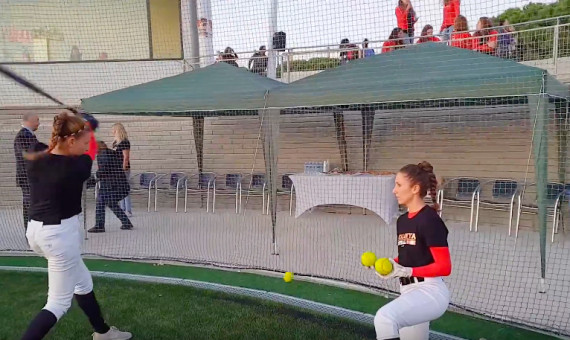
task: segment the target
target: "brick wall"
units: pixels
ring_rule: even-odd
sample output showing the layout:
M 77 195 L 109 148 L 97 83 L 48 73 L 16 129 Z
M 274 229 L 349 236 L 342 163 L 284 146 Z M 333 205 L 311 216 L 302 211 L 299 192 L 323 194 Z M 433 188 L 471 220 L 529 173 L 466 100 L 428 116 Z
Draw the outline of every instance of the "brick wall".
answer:
M 369 169 L 395 171 L 405 164 L 428 160 L 433 164 L 439 177 L 474 176 L 497 178 L 534 179 L 534 165 L 532 157 L 527 171 L 527 163 L 531 147 L 532 127 L 527 107 L 513 107 L 475 109 L 439 108 L 435 110 L 380 111 L 376 113 Z M 178 171 L 193 173 L 198 172 L 194 142 L 192 118 L 174 117 L 99 115 L 100 127 L 97 138 L 112 143 L 111 125 L 121 121 L 128 131 L 132 146 L 132 172 L 149 171 L 163 172 Z M 214 117 L 205 119 L 204 144 L 204 170 L 221 174 L 234 173 L 265 172 L 258 117 Z M 301 172 L 305 162 L 329 160 L 333 168 L 341 165 L 332 113 L 315 115 L 285 115 L 281 117 L 279 165 L 279 173 Z M 1 206 L 19 204 L 20 192 L 15 186 L 14 171 L 15 166 L 12 145 L 13 137 L 20 127 L 20 118 L 24 110 L 0 110 L 1 128 L 0 151 L 0 188 L 2 195 Z M 362 132 L 360 112 L 345 112 L 345 128 L 350 170 L 362 169 Z M 40 140 L 47 141 L 53 116 L 57 110 L 35 110 L 41 117 L 41 126 L 37 134 Z M 549 171 L 551 180 L 556 181 L 557 160 L 556 139 L 552 130 L 549 145 Z M 464 110 L 463 115 L 457 116 L 458 110 Z

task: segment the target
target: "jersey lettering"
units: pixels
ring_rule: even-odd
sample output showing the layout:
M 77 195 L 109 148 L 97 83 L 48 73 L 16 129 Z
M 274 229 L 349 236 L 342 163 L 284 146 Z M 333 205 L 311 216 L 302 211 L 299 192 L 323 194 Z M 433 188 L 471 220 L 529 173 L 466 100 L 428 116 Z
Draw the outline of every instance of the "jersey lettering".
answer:
M 416 234 L 414 233 L 404 233 L 398 235 L 398 246 L 410 245 L 415 246 L 416 244 Z

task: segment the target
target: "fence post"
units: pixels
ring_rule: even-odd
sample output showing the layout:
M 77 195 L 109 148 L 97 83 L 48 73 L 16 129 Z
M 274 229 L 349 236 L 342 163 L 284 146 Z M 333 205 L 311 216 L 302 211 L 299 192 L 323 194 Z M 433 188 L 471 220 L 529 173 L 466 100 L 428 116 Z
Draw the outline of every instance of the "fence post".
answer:
M 560 18 L 556 18 L 556 24 L 554 28 L 553 45 L 553 52 L 554 76 L 557 76 L 558 57 L 559 41 L 559 36 Z
M 288 49 L 286 53 L 287 53 L 287 83 L 288 85 L 291 81 L 290 79 L 291 67 L 290 69 L 291 57 L 290 50 Z

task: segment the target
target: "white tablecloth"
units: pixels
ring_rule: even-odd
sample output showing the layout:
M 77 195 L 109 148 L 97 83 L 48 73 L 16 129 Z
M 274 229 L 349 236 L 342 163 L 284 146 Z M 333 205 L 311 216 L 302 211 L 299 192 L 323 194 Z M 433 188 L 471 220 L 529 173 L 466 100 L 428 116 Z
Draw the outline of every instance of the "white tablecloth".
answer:
M 341 204 L 362 207 L 374 212 L 382 218 L 386 223 L 390 224 L 392 220 L 398 213 L 398 203 L 392 191 L 394 187 L 395 179 L 395 175 L 377 176 L 364 174 L 358 175 L 343 175 L 309 174 L 304 173 L 302 174 L 295 174 L 290 176 L 294 187 L 296 199 L 296 208 L 295 217 L 299 216 L 309 209 L 319 205 Z

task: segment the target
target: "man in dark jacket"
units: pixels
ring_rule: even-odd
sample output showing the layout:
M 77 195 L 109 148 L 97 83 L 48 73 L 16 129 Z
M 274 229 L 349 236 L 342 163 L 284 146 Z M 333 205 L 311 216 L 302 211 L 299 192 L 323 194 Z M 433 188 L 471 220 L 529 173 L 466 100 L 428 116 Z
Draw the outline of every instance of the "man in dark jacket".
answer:
M 132 224 L 125 212 L 119 206 L 118 202 L 128 195 L 130 188 L 123 166 L 122 153 L 108 148 L 104 142 L 98 141 L 99 148 L 97 158 L 98 169 L 96 175 L 99 182 L 99 190 L 97 195 L 96 210 L 96 225 L 87 232 L 96 233 L 105 232 L 105 206 L 109 207 L 112 211 L 122 223 L 121 229 L 125 230 L 129 230 L 133 228 Z
M 30 204 L 30 189 L 25 164 L 24 153 L 42 151 L 47 149 L 47 145 L 39 142 L 35 135 L 35 133 L 40 125 L 38 115 L 33 113 L 28 113 L 23 116 L 22 123 L 22 127 L 17 134 L 14 140 L 14 153 L 16 161 L 16 180 L 17 186 L 21 188 L 23 199 L 23 212 L 24 228 L 27 229 L 27 225 L 29 220 L 28 215 L 28 211 Z

